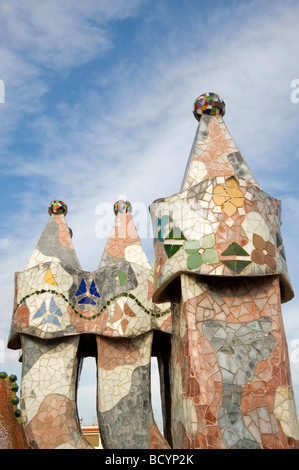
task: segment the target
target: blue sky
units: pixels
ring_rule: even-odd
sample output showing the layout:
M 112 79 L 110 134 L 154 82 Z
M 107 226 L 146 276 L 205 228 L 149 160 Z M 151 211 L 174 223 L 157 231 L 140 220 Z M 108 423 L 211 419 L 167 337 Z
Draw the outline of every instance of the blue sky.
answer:
M 299 252 L 297 245 L 299 218 L 298 162 L 299 158 L 299 103 L 291 99 L 292 81 L 299 78 L 298 52 L 299 36 L 299 3 L 291 0 L 212 1 L 198 0 L 87 0 L 83 2 L 50 0 L 0 1 L 0 79 L 5 86 L 5 100 L 0 101 L 0 189 L 1 193 L 0 256 L 0 343 L 6 344 L 11 319 L 14 287 L 14 272 L 23 270 L 48 219 L 47 206 L 54 199 L 64 200 L 70 209 L 66 220 L 74 233 L 73 241 L 83 269 L 94 270 L 98 266 L 107 237 L 97 230 L 103 219 L 103 208 L 108 208 L 107 223 L 113 222 L 112 204 L 123 195 L 134 207 L 147 208 L 153 200 L 179 191 L 197 125 L 192 113 L 193 102 L 202 92 L 215 91 L 226 101 L 226 123 L 255 177 L 265 191 L 282 201 L 283 217 L 282 230 L 290 274 L 296 297 L 282 309 L 289 346 L 293 382 L 298 410 L 299 398 Z M 80 412 L 87 423 L 93 419 L 95 407 L 85 406 L 95 382 L 93 365 L 87 360 L 80 390 Z M 20 376 L 18 353 L 6 350 L 0 356 L 0 369 Z M 151 264 L 153 259 L 150 221 L 142 216 L 142 242 Z

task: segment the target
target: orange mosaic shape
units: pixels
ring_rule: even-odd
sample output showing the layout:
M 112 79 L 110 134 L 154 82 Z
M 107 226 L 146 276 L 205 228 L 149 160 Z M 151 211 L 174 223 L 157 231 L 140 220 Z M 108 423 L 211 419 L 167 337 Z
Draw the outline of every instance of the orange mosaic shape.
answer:
M 237 180 L 233 177 L 229 177 L 225 182 L 225 184 L 218 185 L 214 188 L 213 195 L 213 199 L 216 205 L 221 207 L 222 211 L 229 217 L 233 216 L 236 212 L 238 208 L 243 207 L 245 198 L 243 194 L 239 187 Z

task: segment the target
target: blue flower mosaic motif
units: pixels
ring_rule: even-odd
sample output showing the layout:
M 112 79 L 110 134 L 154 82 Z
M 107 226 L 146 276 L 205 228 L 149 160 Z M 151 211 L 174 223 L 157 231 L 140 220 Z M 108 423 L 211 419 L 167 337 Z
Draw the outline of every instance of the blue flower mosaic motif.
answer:
M 82 294 L 86 293 L 87 289 L 86 284 L 83 278 L 82 279 L 80 285 L 75 295 L 78 296 Z
M 98 291 L 97 290 L 95 283 L 95 281 L 93 280 L 90 286 L 89 290 L 90 294 L 99 298 L 100 298 L 100 295 Z
M 58 318 L 62 316 L 62 313 L 60 309 L 57 305 L 53 297 L 52 299 L 51 297 L 49 309 L 50 313 L 49 314 L 46 308 L 46 302 L 44 301 L 41 306 L 32 318 L 36 318 L 43 317 L 41 321 L 41 325 L 48 323 L 52 323 L 57 326 L 61 326 L 61 324 Z
M 83 294 L 88 294 L 87 286 L 85 281 L 82 277 L 82 279 L 78 288 L 75 294 L 76 297 L 79 297 L 83 295 L 83 297 L 78 300 L 77 299 L 78 304 L 91 305 L 96 305 L 96 301 L 91 297 L 89 295 L 85 295 Z M 89 290 L 89 294 L 94 297 L 100 298 L 100 295 L 98 291 L 94 280 L 93 280 L 90 285 Z

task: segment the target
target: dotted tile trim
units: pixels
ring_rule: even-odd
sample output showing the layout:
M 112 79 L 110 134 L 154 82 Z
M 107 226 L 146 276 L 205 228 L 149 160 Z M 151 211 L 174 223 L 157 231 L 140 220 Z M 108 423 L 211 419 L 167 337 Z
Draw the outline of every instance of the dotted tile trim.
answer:
M 22 422 L 21 414 L 20 410 L 17 406 L 19 403 L 19 399 L 16 394 L 19 388 L 17 384 L 16 383 L 17 377 L 13 374 L 12 373 L 9 377 L 6 372 L 0 372 L 0 379 L 8 380 L 11 384 L 11 402 L 13 407 L 14 415 L 18 422 Z
M 121 293 L 116 295 L 106 302 L 106 305 L 103 306 L 98 313 L 88 317 L 84 315 L 75 309 L 74 305 L 69 302 L 65 295 L 54 290 L 48 290 L 42 289 L 42 290 L 34 292 L 23 297 L 18 304 L 14 312 L 15 313 L 17 309 L 25 300 L 33 295 L 37 295 L 45 293 L 50 293 L 54 295 L 57 295 L 63 298 L 69 305 L 73 310 L 75 314 L 79 315 L 79 317 L 89 321 L 95 319 L 100 316 L 107 307 L 112 302 L 118 298 L 124 297 L 128 297 L 135 301 L 138 306 L 143 309 L 144 312 L 153 317 L 158 318 L 166 315 L 171 312 L 171 309 L 168 309 L 160 313 L 156 313 L 152 312 L 144 307 L 140 301 L 133 294 L 127 293 Z

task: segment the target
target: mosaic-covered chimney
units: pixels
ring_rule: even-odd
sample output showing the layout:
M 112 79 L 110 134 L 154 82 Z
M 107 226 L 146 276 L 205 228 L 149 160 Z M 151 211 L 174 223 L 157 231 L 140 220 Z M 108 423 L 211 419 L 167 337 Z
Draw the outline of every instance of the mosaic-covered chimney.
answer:
M 230 133 L 223 118 L 225 111 L 224 101 L 214 93 L 204 93 L 195 100 L 193 111 L 198 125 L 180 192 L 172 196 L 158 199 L 150 207 L 154 230 L 155 276 L 153 302 L 172 302 L 172 340 L 170 379 L 171 401 L 171 432 L 174 448 L 298 448 L 299 432 L 290 373 L 288 353 L 281 312 L 281 303 L 292 299 L 293 293 L 288 274 L 280 227 L 280 201 L 265 193 L 255 179 Z
M 63 201 L 53 201 L 49 207 L 49 219 L 24 271 L 15 274 L 15 301 L 8 347 L 22 350 L 21 414 L 25 433 L 31 448 L 48 449 L 66 448 L 83 449 L 91 447 L 81 432 L 77 410 L 77 390 L 83 358 L 88 356 L 95 357 L 97 369 L 97 412 L 102 445 L 105 448 L 170 448 L 155 422 L 150 397 L 150 375 L 153 329 L 169 330 L 170 304 L 154 307 L 152 302 L 153 284 L 153 270 L 144 252 L 133 220 L 131 204 L 127 201 L 117 201 L 114 205 L 115 221 L 97 269 L 93 272 L 85 271 L 81 268 L 72 243 L 72 233 L 66 222 L 67 206 Z
M 270 448 L 298 448 L 299 432 L 281 309 L 281 303 L 291 300 L 294 295 L 288 274 L 280 227 L 280 203 L 261 189 L 231 136 L 224 121 L 225 104 L 216 93 L 205 93 L 196 99 L 193 110 L 198 126 L 180 191 L 172 196 L 158 199 L 149 207 L 153 219 L 155 267 L 151 267 L 144 252 L 133 220 L 131 203 L 119 200 L 114 204 L 115 221 L 97 269 L 91 273 L 81 268 L 72 243 L 72 233 L 66 222 L 67 206 L 61 201 L 54 201 L 49 207 L 49 220 L 24 271 L 15 275 L 15 300 L 8 348 L 22 350 L 22 374 L 20 411 L 26 438 L 31 448 L 91 448 L 81 431 L 77 411 L 77 388 L 83 357 L 95 356 L 97 367 L 97 411 L 102 447 L 107 448 L 187 449 Z M 164 436 L 156 425 L 151 404 L 151 355 L 157 355 L 160 370 Z

